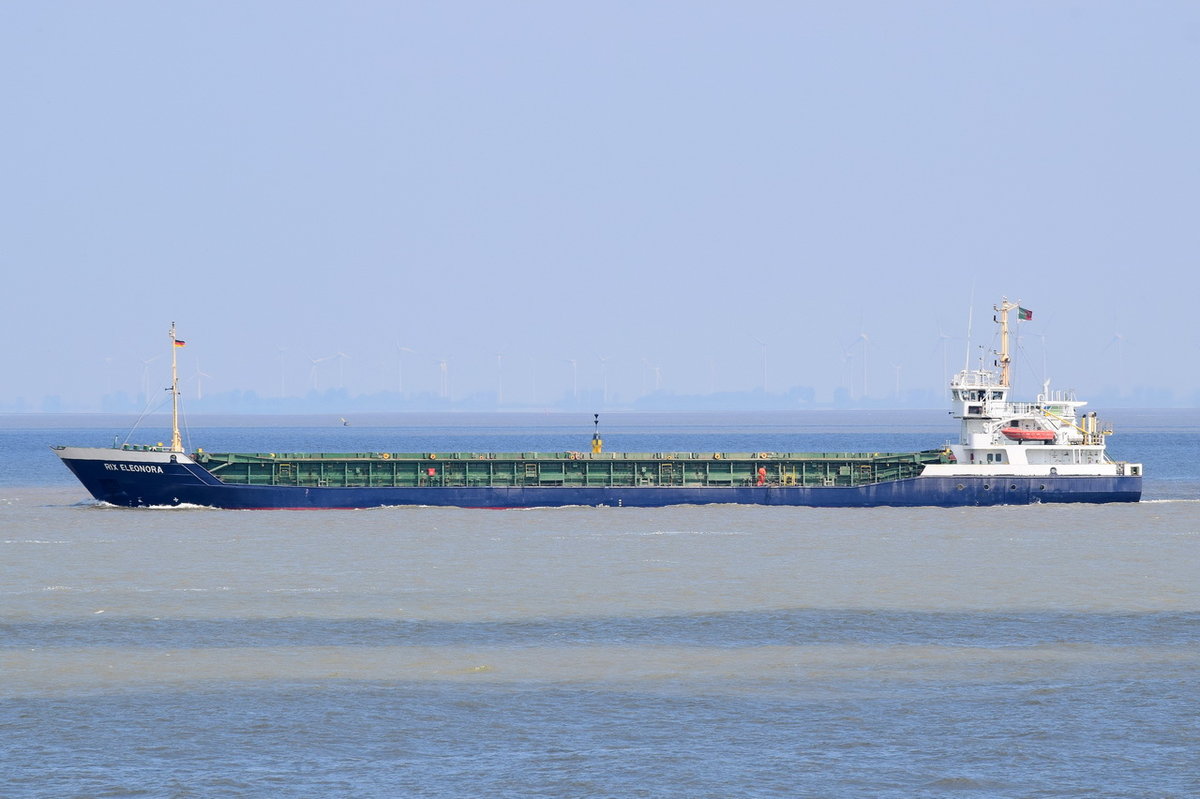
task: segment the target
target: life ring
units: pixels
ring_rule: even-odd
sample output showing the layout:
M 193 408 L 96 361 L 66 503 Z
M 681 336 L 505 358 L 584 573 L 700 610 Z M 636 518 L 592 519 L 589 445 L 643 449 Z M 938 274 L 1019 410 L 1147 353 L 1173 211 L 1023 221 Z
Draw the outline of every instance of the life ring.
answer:
M 569 453 L 569 459 L 574 460 L 578 459 L 578 453 L 574 452 Z
M 437 459 L 437 454 L 435 453 L 430 453 L 429 458 L 432 459 Z
M 767 459 L 772 457 L 770 453 L 766 452 L 761 452 L 758 457 L 761 459 Z
M 391 454 L 386 452 L 380 454 L 380 458 L 384 460 L 387 460 L 391 458 Z
M 714 453 L 713 456 L 714 459 L 721 459 L 722 457 L 721 453 Z

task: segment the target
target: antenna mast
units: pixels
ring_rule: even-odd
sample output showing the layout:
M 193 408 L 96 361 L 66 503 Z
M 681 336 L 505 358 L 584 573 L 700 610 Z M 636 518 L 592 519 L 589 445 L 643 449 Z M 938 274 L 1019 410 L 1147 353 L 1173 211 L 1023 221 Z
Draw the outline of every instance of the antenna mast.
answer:
M 172 395 L 172 429 L 171 452 L 183 452 L 179 427 L 178 408 L 179 393 L 178 388 L 177 365 L 177 357 L 176 350 L 185 343 L 177 339 L 175 324 L 173 321 L 170 330 L 172 357 L 172 377 L 170 390 Z
M 1009 346 L 1008 312 L 1019 307 L 1017 303 L 1010 303 L 1005 297 L 999 306 L 993 306 L 999 314 L 1001 348 L 999 354 L 999 363 L 1001 370 L 1001 386 L 1011 387 L 1011 360 Z

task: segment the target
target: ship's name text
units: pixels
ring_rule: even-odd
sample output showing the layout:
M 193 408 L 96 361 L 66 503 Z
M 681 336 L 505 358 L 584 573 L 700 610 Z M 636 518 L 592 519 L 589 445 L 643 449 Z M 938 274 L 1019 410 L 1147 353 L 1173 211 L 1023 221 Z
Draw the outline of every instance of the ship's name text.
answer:
M 131 464 L 123 463 L 117 464 L 105 462 L 104 466 L 106 470 L 111 471 L 137 472 L 161 474 L 165 472 L 161 466 L 152 464 Z

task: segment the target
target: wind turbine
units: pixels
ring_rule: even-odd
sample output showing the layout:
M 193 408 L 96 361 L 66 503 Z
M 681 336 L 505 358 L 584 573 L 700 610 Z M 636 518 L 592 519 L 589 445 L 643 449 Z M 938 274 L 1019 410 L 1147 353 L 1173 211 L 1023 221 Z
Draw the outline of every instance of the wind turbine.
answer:
M 1115 332 L 1110 340 L 1102 351 L 1102 355 L 1115 346 L 1117 359 L 1117 378 L 1119 387 L 1119 391 L 1123 391 L 1125 383 L 1124 373 L 1123 350 L 1124 335 L 1119 332 Z
M 149 401 L 149 383 L 148 372 L 149 364 L 161 357 L 160 355 L 156 355 L 141 361 L 143 366 L 142 383 L 142 395 L 145 401 Z
M 849 361 L 853 356 L 852 350 L 856 345 L 862 344 L 862 358 L 863 362 L 861 392 L 860 399 L 865 399 L 868 392 L 867 380 L 868 372 L 869 340 L 870 341 L 868 334 L 864 331 L 859 334 L 849 345 L 843 348 L 844 356 L 844 360 Z M 851 375 L 850 382 L 851 395 L 853 393 L 853 378 Z
M 198 359 L 195 360 L 195 374 L 197 390 L 197 401 L 202 400 L 203 396 L 202 391 L 202 377 L 211 377 L 211 375 L 202 371 L 200 367 Z
M 1036 335 L 1040 342 L 1041 353 L 1042 357 L 1041 382 L 1044 386 L 1047 381 L 1047 361 L 1046 340 L 1046 336 L 1043 332 Z
M 752 335 L 750 337 L 761 346 L 761 391 L 765 394 L 767 390 L 767 343 L 764 341 Z
M 344 361 L 352 357 L 340 351 L 331 357 L 338 359 L 339 373 L 339 380 L 338 389 L 344 389 Z
M 865 400 L 868 395 L 868 374 L 869 346 L 870 340 L 868 335 L 865 331 L 860 333 L 858 341 L 861 341 L 863 346 L 863 362 L 862 391 L 861 398 Z
M 449 388 L 448 365 L 448 360 L 443 357 L 438 360 L 440 376 L 439 391 L 439 396 L 444 399 L 449 399 Z
M 609 360 L 611 360 L 611 356 L 598 356 L 601 363 L 602 375 L 602 404 L 607 407 L 608 401 L 608 372 L 607 365 Z
M 497 369 L 497 406 L 503 404 L 503 353 L 496 353 Z
M 114 385 L 112 371 L 112 364 L 114 359 L 110 356 L 103 357 L 104 369 L 104 387 L 105 395 L 111 395 L 114 390 Z
M 280 396 L 281 398 L 286 396 L 286 367 L 285 360 L 287 349 L 286 347 L 278 347 L 277 350 L 279 355 L 280 365 Z
M 397 341 L 396 343 L 397 353 L 397 362 L 398 394 L 402 396 L 404 392 L 403 367 L 403 354 L 407 352 L 410 353 L 414 351 L 410 348 L 403 346 Z
M 537 399 L 537 363 L 536 356 L 532 354 L 529 355 L 531 381 L 530 385 L 531 389 L 531 404 L 536 405 Z
M 948 369 L 948 342 L 954 338 L 945 332 L 939 322 L 938 336 L 942 357 L 942 366 L 943 386 L 949 386 Z
M 319 391 L 318 380 L 318 365 L 324 362 L 331 360 L 337 356 L 328 356 L 319 358 L 310 358 L 310 389 L 314 391 Z
M 841 357 L 846 390 L 852 395 L 853 391 L 854 374 L 852 363 L 854 356 L 852 348 L 857 341 L 847 346 L 838 342 L 838 345 L 841 350 Z
M 576 359 L 566 359 L 566 362 L 570 364 L 572 371 L 572 398 L 574 403 L 578 403 L 577 363 Z

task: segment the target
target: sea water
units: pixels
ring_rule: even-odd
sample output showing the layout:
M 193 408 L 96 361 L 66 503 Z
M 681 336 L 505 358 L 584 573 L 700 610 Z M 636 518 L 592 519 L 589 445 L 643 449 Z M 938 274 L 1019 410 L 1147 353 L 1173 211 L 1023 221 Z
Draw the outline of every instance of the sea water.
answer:
M 573 508 L 497 511 L 403 507 L 356 511 L 239 511 L 114 508 L 93 503 L 48 448 L 52 444 L 106 445 L 126 433 L 103 420 L 7 417 L 0 450 L 0 796 L 711 797 L 1191 797 L 1200 792 L 1200 415 L 1191 411 L 1126 412 L 1118 417 L 1111 453 L 1146 465 L 1145 500 L 1138 504 L 939 509 L 820 509 L 755 507 Z M 192 428 L 193 445 L 214 451 L 517 451 L 587 449 L 591 418 L 478 416 L 385 417 L 346 427 L 317 420 L 218 420 Z M 955 433 L 942 413 L 832 413 L 605 417 L 605 448 L 641 451 L 899 451 L 940 446 Z M 156 443 L 162 431 L 150 429 L 133 440 Z

